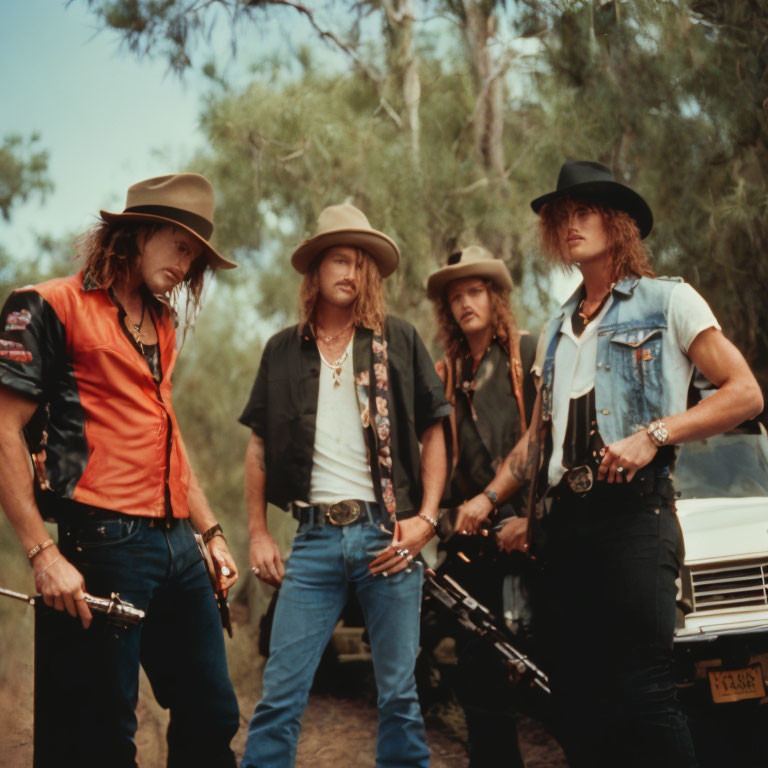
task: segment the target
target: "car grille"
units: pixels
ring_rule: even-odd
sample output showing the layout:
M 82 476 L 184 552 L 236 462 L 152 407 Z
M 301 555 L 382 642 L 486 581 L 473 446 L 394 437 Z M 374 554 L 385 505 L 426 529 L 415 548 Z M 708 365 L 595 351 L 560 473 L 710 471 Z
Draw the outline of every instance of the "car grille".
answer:
M 726 609 L 734 609 L 741 610 L 755 608 L 764 608 L 768 603 L 768 560 L 722 564 L 718 566 L 696 566 L 690 569 L 694 612 L 720 611 Z

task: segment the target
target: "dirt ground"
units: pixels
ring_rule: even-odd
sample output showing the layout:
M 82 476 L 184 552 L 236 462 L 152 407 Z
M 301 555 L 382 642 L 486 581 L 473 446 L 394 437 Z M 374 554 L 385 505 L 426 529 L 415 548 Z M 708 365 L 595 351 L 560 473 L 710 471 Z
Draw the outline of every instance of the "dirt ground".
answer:
M 376 707 L 369 702 L 359 698 L 339 698 L 328 695 L 312 695 L 305 715 L 297 755 L 297 768 L 337 768 L 354 765 L 358 768 L 374 768 L 377 722 Z M 14 691 L 4 690 L 0 710 L 0 764 L 6 768 L 29 768 L 32 763 L 32 688 L 21 687 Z M 138 760 L 141 768 L 163 768 L 165 759 L 164 736 L 168 716 L 153 700 L 146 680 L 142 678 L 142 692 L 139 705 Z M 532 719 L 521 718 L 518 728 L 526 768 L 567 768 L 567 764 L 556 744 Z M 432 757 L 431 768 L 466 768 L 468 761 L 464 743 L 430 718 L 427 730 Z M 238 691 L 242 711 L 241 726 L 233 744 L 238 759 L 243 755 L 248 720 L 257 697 Z
M 297 768 L 374 768 L 377 724 L 377 713 L 367 668 L 362 664 L 358 687 L 352 674 L 342 695 L 312 695 L 304 719 L 297 755 Z M 0 690 L 0 765 L 4 768 L 29 768 L 32 763 L 33 648 L 30 641 L 33 631 L 33 613 L 21 608 L 12 637 L 5 636 L 4 658 L 6 675 Z M 260 694 L 261 672 L 264 661 L 256 652 L 254 636 L 241 626 L 236 628 L 234 639 L 227 642 L 230 671 L 241 707 L 241 727 L 232 743 L 238 759 L 242 757 L 249 720 Z M 468 763 L 464 741 L 466 734 L 460 709 L 450 705 L 427 718 L 427 732 L 432 755 L 431 768 L 466 768 Z M 138 761 L 141 768 L 165 768 L 165 733 L 169 716 L 154 700 L 147 680 L 142 672 L 138 710 L 139 730 L 137 735 Z M 558 746 L 534 721 L 521 717 L 518 730 L 526 768 L 568 768 Z

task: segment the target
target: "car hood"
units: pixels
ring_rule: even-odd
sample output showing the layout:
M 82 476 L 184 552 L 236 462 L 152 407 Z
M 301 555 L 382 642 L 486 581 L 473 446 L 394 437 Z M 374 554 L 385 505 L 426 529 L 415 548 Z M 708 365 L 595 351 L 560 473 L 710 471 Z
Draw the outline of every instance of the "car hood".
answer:
M 685 563 L 689 565 L 712 561 L 724 561 L 768 555 L 768 498 L 763 497 L 684 499 L 676 502 L 685 542 Z

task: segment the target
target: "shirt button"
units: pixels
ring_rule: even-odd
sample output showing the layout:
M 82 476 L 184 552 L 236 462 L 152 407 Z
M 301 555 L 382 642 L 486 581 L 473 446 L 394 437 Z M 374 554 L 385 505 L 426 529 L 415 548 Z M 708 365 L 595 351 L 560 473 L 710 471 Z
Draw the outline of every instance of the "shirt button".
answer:
M 610 410 L 608 409 L 602 409 L 601 413 L 604 415 L 608 415 L 610 414 Z
M 611 370 L 611 369 L 610 365 L 606 364 L 605 367 L 605 371 L 607 372 Z
M 603 364 L 602 362 L 598 362 L 597 364 L 597 368 L 599 369 L 601 368 Z

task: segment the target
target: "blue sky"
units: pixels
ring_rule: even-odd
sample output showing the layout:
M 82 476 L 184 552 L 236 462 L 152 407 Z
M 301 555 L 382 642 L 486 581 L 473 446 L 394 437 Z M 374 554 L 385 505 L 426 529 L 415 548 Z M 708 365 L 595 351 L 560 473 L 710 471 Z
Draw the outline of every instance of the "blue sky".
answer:
M 10 225 L 0 221 L 0 241 L 10 252 L 25 256 L 31 253 L 35 231 L 58 236 L 86 228 L 101 207 L 122 211 L 126 189 L 132 182 L 180 168 L 203 140 L 198 128 L 199 99 L 203 86 L 194 75 L 181 82 L 160 58 L 140 60 L 122 49 L 115 34 L 97 31 L 95 18 L 86 11 L 84 1 L 65 7 L 63 0 L 0 0 L 0 135 L 40 133 L 40 145 L 50 152 L 49 170 L 56 189 L 42 204 L 36 199 L 14 208 Z

